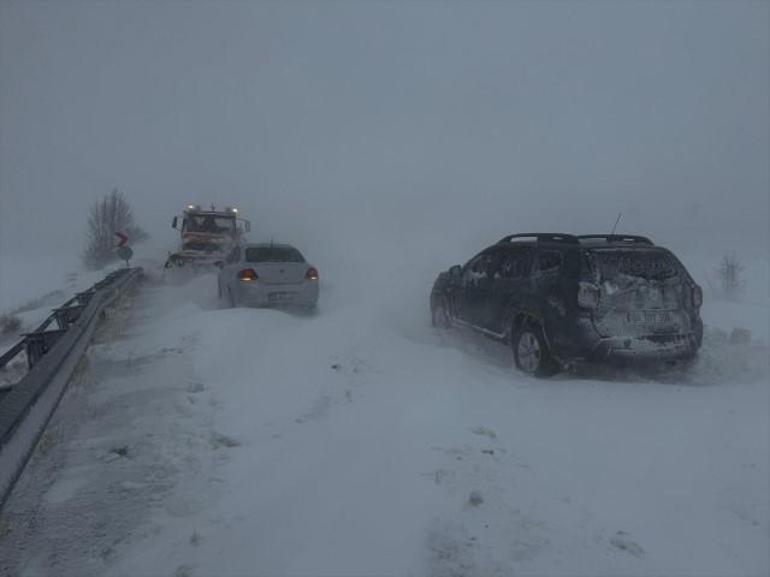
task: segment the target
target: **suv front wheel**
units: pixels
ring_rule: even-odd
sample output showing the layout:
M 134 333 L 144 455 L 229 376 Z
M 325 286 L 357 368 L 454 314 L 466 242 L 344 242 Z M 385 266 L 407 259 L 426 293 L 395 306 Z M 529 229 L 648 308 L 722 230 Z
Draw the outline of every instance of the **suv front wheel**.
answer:
M 449 329 L 452 325 L 451 319 L 449 315 L 447 303 L 445 298 L 441 298 L 433 307 L 431 313 L 432 313 L 431 318 L 433 326 L 440 329 Z
M 534 323 L 526 323 L 515 331 L 513 335 L 512 344 L 514 358 L 517 368 L 523 372 L 531 375 L 543 377 L 552 375 L 558 372 L 558 365 L 552 357 L 541 327 Z

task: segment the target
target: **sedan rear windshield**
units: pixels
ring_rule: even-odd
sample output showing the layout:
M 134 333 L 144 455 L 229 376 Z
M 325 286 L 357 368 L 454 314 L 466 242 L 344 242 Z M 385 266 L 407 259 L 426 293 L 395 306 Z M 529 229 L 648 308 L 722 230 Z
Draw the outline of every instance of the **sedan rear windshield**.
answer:
M 265 247 L 251 247 L 245 249 L 245 261 L 251 263 L 274 262 L 295 262 L 300 263 L 305 262 L 303 255 L 297 249 L 290 247 L 267 246 Z
M 655 250 L 651 251 L 639 250 L 610 250 L 595 250 L 590 252 L 590 260 L 594 274 L 598 274 L 600 280 L 611 280 L 621 276 L 641 278 L 647 280 L 664 280 L 679 276 L 679 268 L 677 263 L 667 252 Z

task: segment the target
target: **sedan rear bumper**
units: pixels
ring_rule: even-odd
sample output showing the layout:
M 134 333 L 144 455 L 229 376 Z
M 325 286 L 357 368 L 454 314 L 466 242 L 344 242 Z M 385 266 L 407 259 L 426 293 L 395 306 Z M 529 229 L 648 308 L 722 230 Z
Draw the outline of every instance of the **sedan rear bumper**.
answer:
M 301 283 L 281 284 L 269 284 L 258 281 L 245 282 L 241 281 L 236 287 L 235 301 L 238 306 L 267 307 L 299 307 L 310 308 L 316 306 L 319 295 L 319 283 L 315 281 L 306 281 Z

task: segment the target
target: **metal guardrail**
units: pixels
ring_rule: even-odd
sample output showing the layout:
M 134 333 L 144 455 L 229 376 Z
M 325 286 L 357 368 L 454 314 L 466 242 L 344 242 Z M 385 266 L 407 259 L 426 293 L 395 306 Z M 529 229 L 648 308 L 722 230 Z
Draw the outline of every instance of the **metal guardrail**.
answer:
M 59 402 L 76 366 L 87 348 L 102 313 L 127 289 L 135 284 L 142 276 L 142 268 L 126 268 L 115 271 L 86 291 L 77 294 L 57 309 L 39 326 L 32 332 L 25 334 L 22 339 L 0 357 L 0 370 L 25 352 L 28 371 L 0 400 L 0 510 L 8 497 Z

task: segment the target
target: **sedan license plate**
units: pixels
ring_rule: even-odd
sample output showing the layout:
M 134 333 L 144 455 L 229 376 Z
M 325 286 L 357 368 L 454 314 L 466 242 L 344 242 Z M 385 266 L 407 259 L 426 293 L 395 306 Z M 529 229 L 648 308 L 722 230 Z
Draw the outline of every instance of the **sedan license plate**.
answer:
M 632 323 L 655 324 L 662 324 L 671 323 L 672 321 L 671 314 L 667 311 L 633 311 L 628 313 L 628 321 Z
M 279 291 L 281 292 L 272 292 L 268 293 L 268 301 L 273 302 L 283 302 L 293 300 L 295 294 L 291 292 Z

